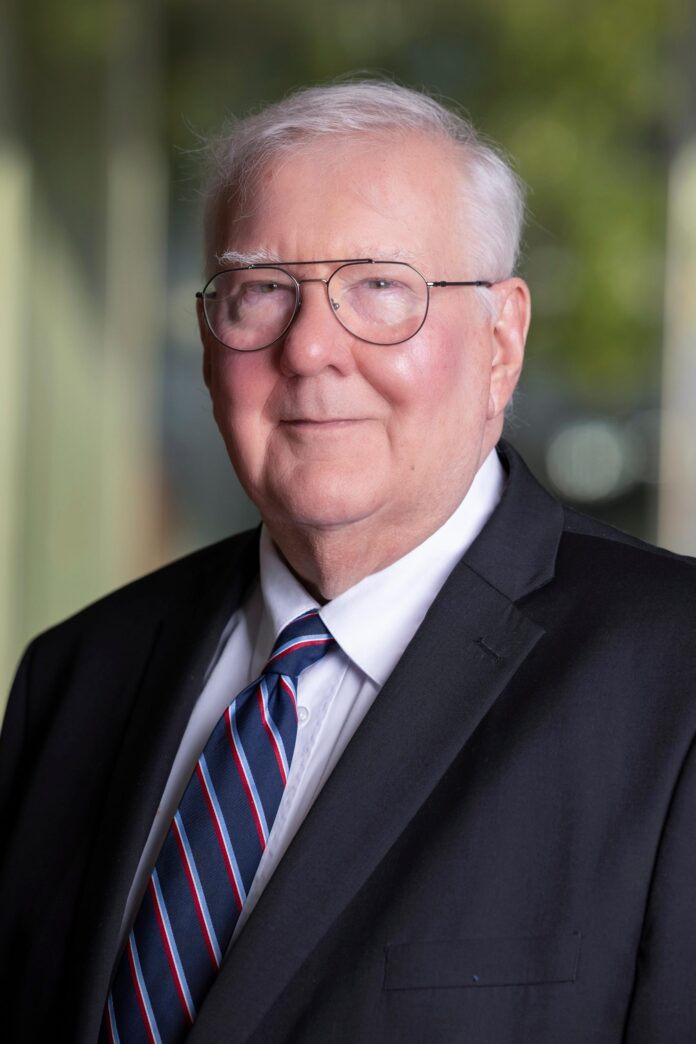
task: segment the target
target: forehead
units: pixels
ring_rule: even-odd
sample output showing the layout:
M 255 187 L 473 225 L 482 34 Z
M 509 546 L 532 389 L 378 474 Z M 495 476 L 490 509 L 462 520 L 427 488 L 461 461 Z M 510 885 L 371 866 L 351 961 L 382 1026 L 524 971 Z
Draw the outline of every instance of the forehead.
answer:
M 461 263 L 466 241 L 465 187 L 452 145 L 412 133 L 373 135 L 308 143 L 298 151 L 273 158 L 250 185 L 242 212 L 225 214 L 218 249 L 252 253 L 259 259 L 296 260 L 342 257 L 378 257 L 431 264 L 436 259 Z

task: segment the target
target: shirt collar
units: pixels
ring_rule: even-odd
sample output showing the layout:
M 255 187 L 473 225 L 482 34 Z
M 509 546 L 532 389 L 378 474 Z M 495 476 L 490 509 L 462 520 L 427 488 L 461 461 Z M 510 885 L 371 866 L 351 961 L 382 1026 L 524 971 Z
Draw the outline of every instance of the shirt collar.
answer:
M 494 449 L 482 464 L 462 502 L 444 524 L 424 541 L 388 567 L 366 577 L 321 608 L 322 619 L 346 655 L 380 687 L 384 684 L 412 638 L 451 571 L 478 535 L 499 501 L 505 484 L 504 470 Z M 264 525 L 260 543 L 260 583 L 264 609 L 257 647 L 262 659 L 269 655 L 275 638 L 292 619 L 318 604 L 292 573 L 276 549 Z

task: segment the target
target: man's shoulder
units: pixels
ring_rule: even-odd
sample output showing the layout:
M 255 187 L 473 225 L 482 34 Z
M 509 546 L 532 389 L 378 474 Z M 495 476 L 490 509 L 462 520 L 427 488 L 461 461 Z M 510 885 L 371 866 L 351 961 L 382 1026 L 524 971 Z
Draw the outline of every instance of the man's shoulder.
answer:
M 582 513 L 564 504 L 563 508 L 564 518 L 562 548 L 585 560 L 598 559 L 605 563 L 612 560 L 616 568 L 630 568 L 646 575 L 682 577 L 687 584 L 696 583 L 696 558 L 674 552 L 632 535 Z
M 508 472 L 508 493 L 501 504 L 502 509 L 492 519 L 497 537 L 510 544 L 513 556 L 523 556 L 525 546 L 541 539 L 538 547 L 547 558 L 576 563 L 578 569 L 586 568 L 591 572 L 606 570 L 612 573 L 629 570 L 645 578 L 675 577 L 692 588 L 696 580 L 696 558 L 676 553 L 655 545 L 587 515 L 557 499 L 533 474 L 515 449 L 507 441 L 501 441 L 498 448 Z M 552 568 L 546 575 L 549 579 L 557 570 Z
M 32 644 L 39 642 L 45 646 L 56 644 L 62 645 L 73 637 L 106 629 L 110 631 L 120 627 L 126 632 L 151 625 L 153 620 L 175 607 L 194 603 L 211 587 L 225 588 L 226 583 L 239 585 L 241 576 L 255 576 L 258 558 L 258 528 L 240 533 L 187 554 L 108 593 L 37 636 Z
M 599 626 L 610 628 L 614 635 L 618 625 L 624 635 L 642 636 L 651 643 L 662 642 L 665 648 L 692 646 L 696 619 L 696 559 L 661 548 L 565 507 L 563 533 L 559 545 L 554 578 L 560 602 L 568 599 L 578 618 L 590 614 Z
M 653 612 L 659 598 L 666 602 L 676 594 L 675 604 L 694 607 L 696 595 L 696 561 L 655 546 L 583 514 L 559 501 L 535 476 L 510 444 L 502 440 L 497 449 L 507 473 L 506 488 L 498 506 L 465 557 L 465 562 L 493 587 L 516 603 L 544 592 L 544 598 L 554 597 L 578 605 L 582 599 L 609 606 L 614 595 L 620 598 L 653 599 Z

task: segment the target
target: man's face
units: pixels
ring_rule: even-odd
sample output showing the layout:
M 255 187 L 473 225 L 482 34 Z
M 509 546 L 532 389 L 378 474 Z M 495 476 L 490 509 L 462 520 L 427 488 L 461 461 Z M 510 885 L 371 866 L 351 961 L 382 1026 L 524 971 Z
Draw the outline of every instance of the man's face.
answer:
M 303 285 L 301 309 L 284 338 L 262 351 L 244 353 L 224 348 L 203 326 L 204 370 L 218 424 L 239 479 L 282 548 L 281 535 L 300 529 L 317 533 L 349 528 L 364 537 L 371 562 L 387 564 L 437 528 L 461 500 L 482 460 L 499 437 L 503 411 L 519 373 L 528 314 L 526 288 L 516 279 L 495 287 L 496 316 L 491 318 L 473 288 L 432 288 L 427 322 L 412 339 L 394 346 L 371 345 L 355 338 L 336 321 L 322 283 Z M 220 237 L 223 249 L 281 261 L 369 258 L 408 261 L 428 279 L 470 280 L 490 274 L 472 270 L 460 180 L 449 153 L 441 146 L 414 134 L 319 144 L 273 163 L 258 179 L 243 217 L 230 220 Z M 292 266 L 297 279 L 329 276 L 335 265 Z

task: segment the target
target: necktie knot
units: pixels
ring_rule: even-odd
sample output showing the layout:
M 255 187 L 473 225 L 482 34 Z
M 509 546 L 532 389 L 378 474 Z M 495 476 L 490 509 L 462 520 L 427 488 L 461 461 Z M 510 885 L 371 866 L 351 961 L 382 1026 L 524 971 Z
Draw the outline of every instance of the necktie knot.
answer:
M 264 674 L 277 674 L 297 678 L 311 665 L 321 659 L 331 646 L 335 645 L 335 640 L 323 623 L 317 610 L 313 609 L 299 616 L 283 629 L 277 639 L 268 662 L 264 670 Z

